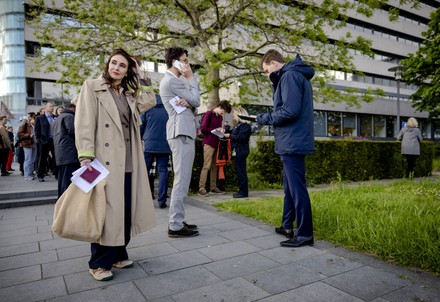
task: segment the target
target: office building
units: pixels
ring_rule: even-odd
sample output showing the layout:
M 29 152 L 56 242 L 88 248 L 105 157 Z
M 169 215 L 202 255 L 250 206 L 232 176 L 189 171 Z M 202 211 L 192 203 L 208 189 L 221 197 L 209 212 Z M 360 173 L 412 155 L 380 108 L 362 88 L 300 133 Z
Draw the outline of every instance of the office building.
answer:
M 398 1 L 389 1 L 390 6 L 400 7 L 400 15 L 397 22 L 390 22 L 386 11 L 377 10 L 370 19 L 350 12 L 346 27 L 329 33 L 330 38 L 336 39 L 347 30 L 356 35 L 361 35 L 372 41 L 372 49 L 375 54 L 374 59 L 362 56 L 353 51 L 355 65 L 364 75 L 351 74 L 338 71 L 331 71 L 336 79 L 329 84 L 339 89 L 356 88 L 363 90 L 370 88 L 381 88 L 387 96 L 378 98 L 372 103 L 361 103 L 359 108 L 342 103 L 315 103 L 315 137 L 344 137 L 376 139 L 394 139 L 398 128 L 411 116 L 418 118 L 424 139 L 440 140 L 440 117 L 428 121 L 428 112 L 416 112 L 408 98 L 417 88 L 396 81 L 394 73 L 388 70 L 399 65 L 400 60 L 405 58 L 410 53 L 415 53 L 423 41 L 422 32 L 427 29 L 430 13 L 440 6 L 440 2 L 433 0 L 422 0 L 419 8 L 415 9 L 408 5 L 400 6 Z M 35 111 L 46 101 L 52 101 L 59 104 L 69 101 L 75 94 L 75 90 L 67 91 L 63 84 L 56 84 L 57 74 L 33 71 L 31 58 L 37 55 L 39 51 L 51 51 L 50 47 L 40 45 L 30 28 L 24 22 L 29 1 L 1 0 L 0 13 L 0 100 L 5 103 L 17 118 L 29 111 Z M 155 78 L 159 78 L 165 69 L 162 63 L 146 64 Z M 248 106 L 250 112 L 254 113 L 269 110 L 267 101 L 259 106 Z M 402 123 L 397 124 L 398 115 Z

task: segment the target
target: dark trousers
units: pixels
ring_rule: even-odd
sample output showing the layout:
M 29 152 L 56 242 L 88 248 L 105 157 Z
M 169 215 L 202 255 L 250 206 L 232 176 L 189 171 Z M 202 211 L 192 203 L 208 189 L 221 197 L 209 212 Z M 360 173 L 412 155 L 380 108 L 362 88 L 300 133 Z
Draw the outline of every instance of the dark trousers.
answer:
M 120 261 L 128 259 L 128 254 L 126 248 L 130 240 L 131 230 L 131 173 L 125 173 L 124 188 L 124 225 L 125 241 L 125 245 L 121 246 L 104 246 L 97 243 L 91 243 L 91 257 L 89 261 L 89 268 L 93 269 L 102 268 L 107 270 L 111 269 L 113 264 Z M 112 223 L 111 221 L 107 221 L 104 223 Z
M 234 148 L 235 150 L 236 155 L 234 159 L 234 163 L 237 176 L 238 180 L 239 189 L 238 191 L 241 195 L 248 196 L 248 180 L 246 168 L 246 161 L 250 151 L 248 146 L 239 146 Z
M 415 164 L 416 161 L 419 156 L 417 155 L 403 155 L 406 157 L 407 163 L 407 176 L 409 177 L 411 173 L 413 173 L 414 172 Z
M 2 148 L 4 149 L 0 149 L 0 163 L 1 173 L 4 174 L 8 174 L 7 169 L 6 169 L 9 153 L 9 148 Z
M 166 204 L 167 199 L 168 183 L 169 174 L 168 169 L 169 158 L 169 154 L 165 153 L 156 153 L 144 152 L 144 156 L 146 164 L 149 180 L 150 187 L 152 195 L 154 196 L 154 176 L 149 174 L 153 166 L 154 158 L 156 161 L 156 169 L 158 176 L 158 201 L 159 205 Z
M 305 176 L 305 159 L 304 155 L 281 155 L 281 159 L 283 163 L 283 169 L 284 201 L 284 205 L 282 223 L 283 227 L 287 229 L 292 229 L 294 220 L 296 220 L 296 236 L 313 236 L 312 210 L 308 192 L 307 190 Z
M 72 175 L 73 172 L 80 168 L 80 164 L 79 163 L 76 163 L 72 164 L 60 165 L 56 168 L 58 168 L 58 196 L 59 198 L 68 187 L 71 183 L 71 179 Z
M 48 161 L 49 151 L 53 157 L 51 163 L 54 163 L 55 160 L 54 155 L 54 150 L 53 139 L 48 139 L 48 142 L 45 144 L 39 144 L 39 149 L 38 168 L 38 172 L 37 174 L 38 178 L 44 178 L 48 168 L 50 168 L 50 170 L 55 171 L 54 167 L 48 167 Z

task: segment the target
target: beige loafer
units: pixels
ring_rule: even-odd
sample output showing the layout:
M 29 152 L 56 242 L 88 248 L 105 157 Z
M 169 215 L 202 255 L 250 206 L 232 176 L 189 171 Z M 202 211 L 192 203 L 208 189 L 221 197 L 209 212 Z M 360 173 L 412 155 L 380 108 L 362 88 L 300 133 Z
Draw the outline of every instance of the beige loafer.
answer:
M 133 264 L 134 262 L 130 260 L 123 260 L 118 262 L 117 262 L 113 264 L 113 267 L 121 269 L 128 268 L 134 267 L 133 266 Z
M 89 269 L 89 273 L 92 275 L 95 280 L 100 281 L 107 281 L 113 279 L 113 274 L 110 270 L 106 270 L 102 268 L 97 268 L 99 269 Z

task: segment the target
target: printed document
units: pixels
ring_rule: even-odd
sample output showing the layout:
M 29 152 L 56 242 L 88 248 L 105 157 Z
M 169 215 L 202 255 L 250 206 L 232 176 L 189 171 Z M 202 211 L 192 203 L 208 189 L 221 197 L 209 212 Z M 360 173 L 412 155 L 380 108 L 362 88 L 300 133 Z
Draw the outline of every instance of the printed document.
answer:
M 71 178 L 72 183 L 73 183 L 84 192 L 87 193 L 98 183 L 102 180 L 106 178 L 110 172 L 96 159 L 92 161 L 90 165 L 96 170 L 100 173 L 93 182 L 89 182 L 81 176 L 88 167 L 84 166 L 80 168 L 72 173 L 73 175 Z
M 177 96 L 173 98 L 169 101 L 172 106 L 176 112 L 178 114 L 179 114 L 184 111 L 184 110 L 188 108 L 187 107 L 179 105 L 177 105 L 177 103 L 180 99 L 181 98 Z

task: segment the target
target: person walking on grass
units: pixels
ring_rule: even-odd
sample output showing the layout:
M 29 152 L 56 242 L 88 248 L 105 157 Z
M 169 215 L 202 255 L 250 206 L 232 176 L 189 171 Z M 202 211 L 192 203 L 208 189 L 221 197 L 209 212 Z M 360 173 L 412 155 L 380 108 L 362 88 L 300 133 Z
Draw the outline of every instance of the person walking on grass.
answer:
M 401 154 L 406 158 L 407 164 L 407 171 L 406 175 L 408 178 L 413 177 L 414 173 L 415 163 L 417 159 L 420 155 L 420 143 L 422 140 L 422 136 L 419 128 L 418 127 L 418 121 L 412 117 L 408 119 L 408 120 L 404 128 L 401 129 L 397 137 L 397 140 L 401 141 Z

